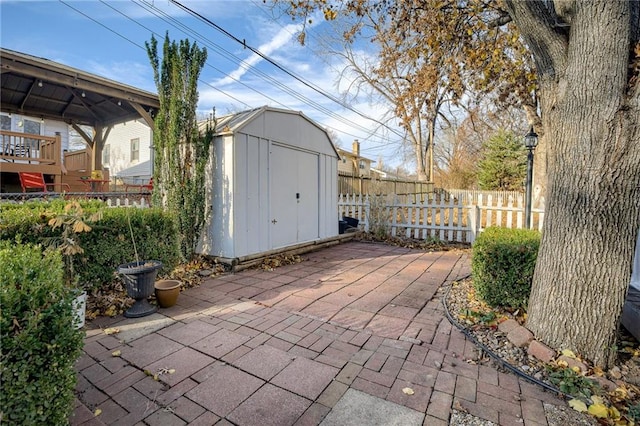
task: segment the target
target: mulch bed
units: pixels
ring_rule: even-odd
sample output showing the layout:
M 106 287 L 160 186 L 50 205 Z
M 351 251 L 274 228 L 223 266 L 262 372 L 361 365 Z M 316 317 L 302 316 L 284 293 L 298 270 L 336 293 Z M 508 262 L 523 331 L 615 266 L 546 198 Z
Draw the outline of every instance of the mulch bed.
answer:
M 517 347 L 506 338 L 506 334 L 498 330 L 498 324 L 508 319 L 513 319 L 524 325 L 527 313 L 518 310 L 514 311 L 492 308 L 476 297 L 472 279 L 468 278 L 452 285 L 445 299 L 445 304 L 452 319 L 462 327 L 464 332 L 481 344 L 490 353 L 500 361 L 506 363 L 518 372 L 541 385 L 569 394 L 585 401 L 587 408 L 601 397 L 606 407 L 615 407 L 618 413 L 609 409 L 607 418 L 597 418 L 599 423 L 605 425 L 624 425 L 636 423 L 640 420 L 640 347 L 637 341 L 621 327 L 618 339 L 618 361 L 615 366 L 605 372 L 583 359 L 577 358 L 589 368 L 585 375 L 567 373 L 563 364 L 545 363 L 527 354 L 525 349 Z M 590 383 L 583 380 L 588 375 L 591 379 L 616 385 L 610 392 L 598 385 L 590 387 Z M 486 352 L 478 362 L 488 362 Z M 597 396 L 595 400 L 591 397 L 591 393 Z

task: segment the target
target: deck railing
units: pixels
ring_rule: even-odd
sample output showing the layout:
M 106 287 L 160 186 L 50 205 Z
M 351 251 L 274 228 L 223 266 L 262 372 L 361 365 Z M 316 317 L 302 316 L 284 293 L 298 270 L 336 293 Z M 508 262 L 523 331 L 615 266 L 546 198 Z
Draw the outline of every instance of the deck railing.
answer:
M 82 170 L 87 171 L 91 171 L 91 167 L 92 151 L 89 147 L 84 149 L 75 151 L 69 151 L 64 153 L 64 160 L 65 168 L 69 171 L 78 171 Z
M 62 153 L 62 144 L 60 135 L 52 136 L 45 136 L 1 130 L 0 133 L 0 170 L 4 172 L 10 172 L 15 173 L 24 171 L 35 172 L 39 172 L 56 176 L 60 176 L 63 170 Z

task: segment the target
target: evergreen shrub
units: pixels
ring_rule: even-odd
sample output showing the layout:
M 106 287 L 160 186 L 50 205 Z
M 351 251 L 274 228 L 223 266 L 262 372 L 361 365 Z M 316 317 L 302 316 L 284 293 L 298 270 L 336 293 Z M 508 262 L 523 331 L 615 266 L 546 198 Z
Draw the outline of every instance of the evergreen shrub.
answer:
M 472 254 L 472 270 L 474 287 L 478 296 L 491 306 L 499 306 L 515 308 L 526 307 L 531 290 L 531 285 L 538 251 L 540 243 L 540 232 L 532 230 L 514 229 L 491 227 L 483 231 L 474 243 Z
M 73 407 L 76 376 L 73 366 L 81 351 L 83 343 L 83 333 L 74 327 L 72 301 L 75 296 L 73 289 L 65 286 L 63 278 L 63 265 L 60 253 L 55 251 L 43 252 L 41 247 L 0 240 L 0 337 L 2 342 L 0 352 L 0 417 L 2 424 L 21 425 L 57 425 L 68 424 L 68 417 Z
M 180 262 L 180 256 L 176 226 L 173 216 L 158 208 L 110 208 L 102 201 L 79 201 L 85 213 L 90 214 L 102 209 L 102 219 L 98 222 L 89 224 L 93 229 L 89 232 L 74 234 L 85 253 L 73 255 L 73 268 L 78 282 L 90 290 L 112 281 L 118 265 L 135 261 L 135 254 L 129 226 L 130 221 L 137 249 L 139 260 L 159 260 L 164 264 L 160 273 L 168 273 Z M 0 211 L 0 241 L 5 240 L 14 241 L 18 238 L 27 243 L 44 244 L 48 239 L 60 237 L 61 229 L 53 229 L 47 225 L 49 220 L 63 213 L 66 202 L 62 199 L 49 202 L 31 202 L 23 204 L 6 204 Z

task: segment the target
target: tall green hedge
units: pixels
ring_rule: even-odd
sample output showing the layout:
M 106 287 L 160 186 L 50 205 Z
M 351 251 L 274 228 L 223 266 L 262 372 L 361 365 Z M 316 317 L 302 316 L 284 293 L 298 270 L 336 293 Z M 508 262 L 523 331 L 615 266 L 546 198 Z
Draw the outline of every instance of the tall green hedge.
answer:
M 73 366 L 81 351 L 83 340 L 83 333 L 73 327 L 72 301 L 74 297 L 73 291 L 64 285 L 62 260 L 59 253 L 50 251 L 44 255 L 40 247 L 0 241 L 0 334 L 1 338 L 0 355 L 0 416 L 2 424 L 21 425 L 57 425 L 68 424 L 68 417 L 73 407 L 76 376 Z
M 174 218 L 160 209 L 148 208 L 110 208 L 102 201 L 79 201 L 86 215 L 101 210 L 103 213 L 101 221 L 91 225 L 92 231 L 74 235 L 85 252 L 73 256 L 74 269 L 77 281 L 88 289 L 95 288 L 112 281 L 118 265 L 135 261 L 134 249 L 128 224 L 130 220 L 140 260 L 159 260 L 164 264 L 161 273 L 170 271 L 178 264 L 180 257 L 176 227 Z M 60 236 L 60 228 L 54 230 L 46 224 L 52 218 L 63 213 L 66 202 L 62 199 L 49 202 L 32 202 L 18 205 L 6 204 L 0 210 L 0 240 L 14 241 L 18 238 L 24 242 L 39 244 Z
M 481 233 L 474 243 L 472 257 L 472 270 L 474 287 L 478 295 L 491 306 L 503 306 L 515 308 L 526 307 L 531 290 L 531 284 L 540 242 L 540 233 L 532 230 L 512 229 L 492 227 Z

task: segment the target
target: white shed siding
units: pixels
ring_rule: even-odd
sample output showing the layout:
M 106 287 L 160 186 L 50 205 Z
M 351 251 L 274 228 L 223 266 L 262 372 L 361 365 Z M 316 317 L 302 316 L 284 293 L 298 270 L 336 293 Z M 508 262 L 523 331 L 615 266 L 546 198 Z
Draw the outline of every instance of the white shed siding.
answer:
M 338 190 L 337 179 L 321 179 L 319 183 L 319 198 L 320 202 L 319 211 L 322 212 L 319 219 L 320 233 L 320 238 L 325 238 L 336 235 L 338 231 L 338 223 L 339 217 L 337 204 L 339 195 Z M 338 176 L 338 164 L 335 159 L 326 155 L 320 156 L 320 168 L 323 176 Z
M 232 136 L 213 139 L 211 150 L 210 165 L 205 172 L 207 181 L 206 190 L 206 195 L 209 202 L 209 215 L 206 219 L 202 234 L 198 251 L 215 256 L 224 256 L 233 249 L 233 234 L 231 230 L 232 218 L 232 180 L 227 173 L 229 160 L 224 158 L 227 152 L 225 145 L 231 146 Z
M 107 138 L 105 145 L 109 145 L 109 163 L 103 166 L 109 167 L 111 175 L 115 176 L 124 170 L 150 160 L 151 156 L 152 134 L 152 130 L 142 121 L 136 120 L 114 125 Z M 139 159 L 135 161 L 131 161 L 131 139 L 139 138 Z M 149 167 L 149 174 L 151 170 Z
M 214 138 L 212 169 L 208 174 L 212 214 L 204 232 L 201 248 L 201 253 L 228 258 L 238 258 L 328 237 L 338 235 L 337 184 L 337 154 L 325 131 L 299 113 L 282 112 L 265 108 L 242 113 L 219 126 L 227 132 Z

